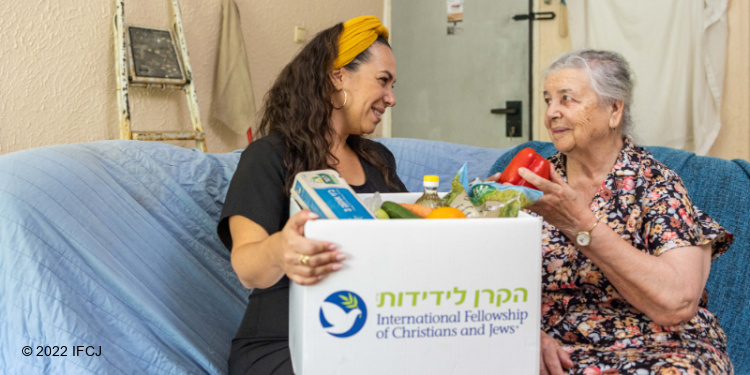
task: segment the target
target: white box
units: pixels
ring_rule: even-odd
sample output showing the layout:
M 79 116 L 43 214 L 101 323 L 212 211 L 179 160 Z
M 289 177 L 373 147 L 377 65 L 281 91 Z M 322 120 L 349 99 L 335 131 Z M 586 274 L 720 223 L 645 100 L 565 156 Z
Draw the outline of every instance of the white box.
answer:
M 305 229 L 306 237 L 335 242 L 348 257 L 342 269 L 313 286 L 302 286 L 292 283 L 290 294 L 290 347 L 294 370 L 297 375 L 333 374 L 538 374 L 541 290 L 541 220 L 522 213 L 519 218 L 415 220 L 319 220 L 308 222 Z M 420 193 L 382 194 L 384 200 L 399 202 L 414 202 Z

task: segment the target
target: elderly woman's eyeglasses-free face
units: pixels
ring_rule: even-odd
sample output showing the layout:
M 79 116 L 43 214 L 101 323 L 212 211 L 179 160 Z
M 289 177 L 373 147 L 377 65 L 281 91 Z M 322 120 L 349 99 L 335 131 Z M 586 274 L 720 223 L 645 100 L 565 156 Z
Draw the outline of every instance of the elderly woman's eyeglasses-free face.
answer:
M 589 76 L 581 69 L 562 69 L 547 76 L 544 87 L 544 101 L 547 106 L 544 122 L 550 137 L 558 150 L 566 154 L 574 149 L 591 147 L 594 143 L 598 143 L 601 139 L 614 136 L 610 128 L 613 118 L 613 110 L 608 106 L 601 105 L 598 95 L 590 85 Z

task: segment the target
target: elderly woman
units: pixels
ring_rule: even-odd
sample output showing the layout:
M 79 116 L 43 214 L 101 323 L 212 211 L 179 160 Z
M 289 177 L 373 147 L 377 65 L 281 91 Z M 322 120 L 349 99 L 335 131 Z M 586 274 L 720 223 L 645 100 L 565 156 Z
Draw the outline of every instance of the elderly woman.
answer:
M 259 130 L 263 137 L 251 143 L 243 153 L 228 191 L 218 228 L 219 237 L 231 251 L 231 263 L 242 285 L 253 289 L 244 318 L 232 343 L 228 372 L 235 374 L 293 374 L 288 343 L 289 281 L 304 285 L 316 284 L 328 274 L 340 270 L 345 257 L 332 243 L 307 239 L 303 235 L 304 223 L 317 217 L 307 209 L 289 218 L 289 191 L 297 172 L 333 168 L 359 193 L 407 191 L 397 175 L 394 157 L 384 146 L 362 137 L 374 131 L 386 108 L 397 104 L 392 90 L 396 79 L 395 59 L 387 41 L 388 31 L 375 16 L 361 16 L 336 25 L 317 34 L 282 71 L 266 96 Z
M 680 178 L 657 160 L 645 149 L 633 143 L 631 110 L 633 83 L 628 64 L 620 55 L 610 52 L 585 50 L 565 54 L 553 62 L 546 72 L 543 98 L 547 105 L 545 125 L 558 153 L 551 157 L 552 177 L 548 181 L 527 170 L 520 170 L 521 176 L 546 194 L 529 209 L 544 218 L 542 300 L 541 373 L 621 374 L 725 374 L 734 372 L 726 351 L 726 338 L 715 316 L 707 310 L 707 295 L 704 289 L 712 260 L 725 252 L 734 237 L 705 213 L 693 205 Z

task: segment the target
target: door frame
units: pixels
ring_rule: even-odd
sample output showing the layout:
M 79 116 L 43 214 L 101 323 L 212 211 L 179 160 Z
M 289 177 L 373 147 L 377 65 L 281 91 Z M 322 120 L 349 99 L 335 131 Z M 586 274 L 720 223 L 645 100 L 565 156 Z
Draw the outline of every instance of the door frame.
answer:
M 535 131 L 534 121 L 534 113 L 538 113 L 538 109 L 535 105 L 533 98 L 540 97 L 541 93 L 539 86 L 535 80 L 537 76 L 533 73 L 540 68 L 536 65 L 538 53 L 536 46 L 540 43 L 538 29 L 533 21 L 528 21 L 529 33 L 529 89 L 528 106 L 525 106 L 529 121 L 527 140 L 534 140 L 539 138 Z M 391 42 L 392 30 L 392 0 L 383 0 L 383 12 L 382 23 L 390 31 L 389 36 L 389 43 Z M 381 132 L 381 138 L 392 138 L 392 118 L 390 107 L 385 113 L 382 119 Z M 529 13 L 535 12 L 539 7 L 540 0 L 528 0 L 529 8 Z
M 381 137 L 386 138 L 392 138 L 392 109 L 389 107 L 383 115 L 382 120 L 381 132 L 382 131 Z M 392 0 L 384 0 L 383 8 L 384 12 L 382 20 L 383 25 L 389 30 L 389 43 L 391 43 L 392 31 L 391 24 Z

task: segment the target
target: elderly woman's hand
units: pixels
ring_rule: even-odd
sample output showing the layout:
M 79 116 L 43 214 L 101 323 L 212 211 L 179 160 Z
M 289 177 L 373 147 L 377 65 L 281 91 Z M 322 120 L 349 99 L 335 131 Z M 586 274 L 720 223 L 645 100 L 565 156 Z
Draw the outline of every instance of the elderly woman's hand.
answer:
M 509 186 L 513 184 L 506 182 L 505 183 L 501 182 L 500 181 L 502 174 L 502 172 L 498 172 L 488 177 L 483 181 L 488 182 L 493 182 L 497 183 L 501 185 L 507 185 Z
M 588 203 L 583 201 L 573 188 L 569 185 L 565 181 L 550 164 L 550 180 L 546 180 L 525 168 L 519 168 L 519 175 L 545 193 L 533 205 L 526 207 L 531 211 L 536 213 L 543 217 L 546 221 L 571 238 L 583 228 L 589 227 L 595 222 L 596 218 L 589 208 Z
M 570 369 L 574 364 L 571 360 L 567 352 L 562 349 L 556 340 L 543 331 L 539 334 L 541 335 L 540 343 L 541 347 L 540 354 L 540 375 L 561 375 L 567 373 L 562 369 Z
M 493 182 L 500 183 L 500 178 L 502 174 L 501 172 L 498 172 L 486 178 L 485 181 L 489 181 Z
M 279 251 L 277 255 L 277 263 L 291 280 L 300 285 L 312 285 L 322 280 L 325 276 L 342 268 L 341 262 L 347 257 L 337 250 L 335 244 L 324 241 L 316 241 L 304 237 L 304 226 L 307 221 L 317 219 L 318 215 L 304 209 L 290 218 L 284 227 L 279 233 Z

